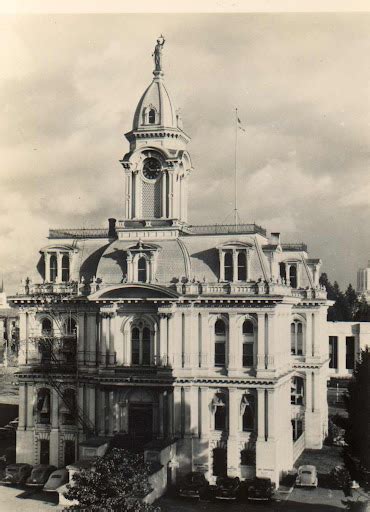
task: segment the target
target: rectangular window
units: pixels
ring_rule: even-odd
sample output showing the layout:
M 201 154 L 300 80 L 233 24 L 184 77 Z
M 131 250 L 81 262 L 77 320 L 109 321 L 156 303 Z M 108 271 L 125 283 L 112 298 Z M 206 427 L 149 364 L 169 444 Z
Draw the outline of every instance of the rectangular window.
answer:
M 254 344 L 252 343 L 243 343 L 243 367 L 250 367 L 254 365 L 254 353 L 253 355 L 254 349 Z
M 225 343 L 223 342 L 217 342 L 216 340 L 215 347 L 215 366 L 219 366 L 224 367 L 225 365 Z
M 346 337 L 346 369 L 350 369 L 352 370 L 354 369 L 355 361 L 355 337 L 353 336 L 348 336 L 350 337 Z
M 338 367 L 338 337 L 336 336 L 329 336 L 329 358 L 330 356 L 329 368 L 337 369 Z

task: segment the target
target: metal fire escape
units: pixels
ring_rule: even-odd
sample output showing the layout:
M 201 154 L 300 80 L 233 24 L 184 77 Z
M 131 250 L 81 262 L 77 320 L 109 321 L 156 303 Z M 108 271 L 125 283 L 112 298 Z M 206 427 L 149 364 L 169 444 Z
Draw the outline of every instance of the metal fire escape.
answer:
M 74 397 L 63 392 L 64 383 L 58 380 L 57 374 L 73 373 L 77 391 L 79 388 L 79 368 L 77 358 L 77 328 L 72 326 L 72 316 L 70 311 L 66 322 L 62 322 L 60 315 L 50 308 L 48 308 L 47 313 L 53 320 L 53 324 L 57 327 L 55 335 L 53 329 L 49 330 L 43 330 L 39 333 L 29 336 L 29 340 L 39 351 L 41 358 L 37 365 L 33 364 L 35 370 L 45 373 L 48 383 L 57 393 L 60 398 L 67 408 L 70 414 L 75 418 L 77 426 L 81 426 L 83 431 L 89 436 L 96 435 L 96 429 L 95 425 L 88 417 L 78 403 L 77 392 Z

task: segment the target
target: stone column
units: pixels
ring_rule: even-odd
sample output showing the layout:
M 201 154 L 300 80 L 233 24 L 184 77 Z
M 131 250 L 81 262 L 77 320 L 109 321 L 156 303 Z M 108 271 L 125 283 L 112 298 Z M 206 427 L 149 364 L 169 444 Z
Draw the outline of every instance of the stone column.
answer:
M 177 387 L 174 387 L 173 395 L 174 403 L 174 433 L 176 437 L 181 437 L 182 432 L 181 425 L 181 387 L 179 386 L 175 386 Z
M 167 334 L 168 336 L 167 329 L 167 314 L 163 313 L 160 313 L 159 341 L 159 345 L 158 349 L 156 353 L 156 364 L 160 366 L 165 365 L 167 360 Z
M 265 441 L 265 390 L 261 388 L 257 389 L 257 403 L 258 423 L 258 441 Z
M 174 216 L 174 208 L 175 210 L 174 203 L 174 188 L 173 183 L 174 179 L 173 172 L 170 172 L 168 173 L 169 177 L 169 189 L 168 193 L 169 197 L 169 218 L 173 218 Z
M 107 413 L 108 419 L 108 435 L 113 435 L 113 423 L 114 403 L 114 392 L 109 390 L 108 395 L 108 409 Z
M 346 368 L 346 336 L 341 334 L 340 333 L 337 337 L 337 358 L 338 366 L 337 373 L 340 375 L 345 375 L 349 372 Z
M 304 390 L 305 410 L 307 412 L 312 412 L 312 376 L 311 371 L 307 371 L 306 375 L 306 379 L 304 383 Z
M 190 430 L 193 437 L 198 437 L 199 433 L 198 425 L 199 419 L 199 409 L 198 398 L 199 390 L 198 386 L 194 386 L 190 388 L 189 399 L 190 411 L 191 421 Z M 184 388 L 187 389 L 189 388 Z
M 158 410 L 159 418 L 159 424 L 158 437 L 163 439 L 164 435 L 164 402 L 165 404 L 164 396 L 164 392 L 160 391 L 158 396 L 159 402 L 159 412 Z
M 269 441 L 275 439 L 275 429 L 276 411 L 275 390 L 273 389 L 269 389 L 267 395 L 267 412 L 268 410 L 267 417 L 267 433 L 268 439 Z
M 51 425 L 52 429 L 58 429 L 60 421 L 59 420 L 59 397 L 58 393 L 55 389 L 51 389 L 50 397 L 51 399 L 51 405 L 50 403 L 51 411 Z
M 91 366 L 96 364 L 96 317 L 95 313 L 89 313 L 87 316 L 87 335 L 88 351 L 88 355 L 87 360 Z
M 184 311 L 184 318 L 183 341 L 183 345 L 184 349 L 183 360 L 184 361 L 183 368 L 191 368 L 191 364 L 192 342 L 192 333 L 191 316 L 192 312 L 188 311 Z
M 34 423 L 34 416 L 33 418 L 34 412 L 34 388 L 32 384 L 27 384 L 27 427 L 33 427 Z
M 55 282 L 57 283 L 61 283 L 62 281 L 62 253 L 59 252 L 59 250 L 56 254 L 57 258 L 57 274 Z
M 265 314 L 265 312 L 258 313 L 258 321 L 257 344 L 257 372 L 265 369 L 265 356 L 266 358 L 265 351 Z
M 229 372 L 241 371 L 241 354 L 240 347 L 241 339 L 240 341 L 239 331 L 237 323 L 238 318 L 236 313 L 232 312 L 229 315 L 229 324 L 227 346 L 228 349 L 227 368 Z
M 85 335 L 86 337 L 85 328 L 85 319 L 86 313 L 81 313 L 78 317 L 78 340 L 77 345 L 78 357 L 78 361 L 81 365 L 85 363 Z
M 277 357 L 275 345 L 275 315 L 268 312 L 268 328 L 267 351 L 267 369 L 275 369 L 277 365 Z
M 95 421 L 96 412 L 95 408 L 96 404 L 95 399 L 95 387 L 91 386 L 87 388 L 88 394 L 87 392 L 88 406 L 88 415 L 89 421 L 94 427 L 96 426 Z
M 205 369 L 209 368 L 211 364 L 210 357 L 210 340 L 209 319 L 209 315 L 207 311 L 202 311 L 201 314 L 201 367 Z
M 308 358 L 312 357 L 312 315 L 310 310 L 308 310 L 306 314 L 306 329 L 304 339 L 304 354 L 306 358 Z
M 192 433 L 191 427 L 193 422 L 193 421 L 192 417 L 194 413 L 192 405 L 192 398 L 191 387 L 189 386 L 184 386 L 184 418 L 185 422 L 184 429 L 185 437 L 191 437 Z
M 44 278 L 45 282 L 50 282 L 50 253 L 46 252 L 44 253 L 45 269 L 45 274 Z
M 229 435 L 228 439 L 227 462 L 228 469 L 227 471 L 229 476 L 240 476 L 239 466 L 240 458 L 238 443 L 239 439 L 239 429 L 240 407 L 240 390 L 231 388 L 229 390 Z
M 27 313 L 21 310 L 20 309 L 19 316 L 19 328 L 20 340 L 21 340 L 19 349 L 18 360 L 18 365 L 24 365 L 28 363 L 28 328 L 27 324 L 28 322 L 27 317 Z
M 166 212 L 167 195 L 166 186 L 166 176 L 167 172 L 165 170 L 162 174 L 161 183 L 161 193 L 162 199 L 161 197 L 162 203 L 161 214 L 162 218 L 166 218 L 167 217 Z
M 24 383 L 19 385 L 19 417 L 18 430 L 21 430 L 25 428 L 27 424 L 27 402 L 26 387 L 26 383 L 25 385 Z
M 233 282 L 238 281 L 238 254 L 236 250 L 234 248 L 232 252 L 233 260 Z
M 97 391 L 97 408 L 98 430 L 98 435 L 100 436 L 104 436 L 105 434 L 105 420 L 106 416 L 105 405 L 105 391 L 101 389 L 100 389 L 98 390 Z
M 221 250 L 219 250 L 220 271 L 219 274 L 220 278 L 219 279 L 221 282 L 225 280 L 224 268 L 225 252 Z
M 290 269 L 291 265 L 289 263 L 285 263 L 286 271 L 286 283 L 289 287 L 290 285 Z
M 109 345 L 108 343 L 109 349 L 109 359 L 108 363 L 110 366 L 114 366 L 115 362 L 114 340 L 114 336 L 112 326 L 112 321 L 113 315 L 109 313 L 108 320 L 108 335 Z
M 210 425 L 210 414 L 211 416 L 209 405 L 209 394 L 208 387 L 200 387 L 201 395 L 200 400 L 201 398 L 201 420 L 200 424 L 201 428 L 201 438 L 208 439 L 209 435 Z
M 173 389 L 172 391 L 168 391 L 167 400 L 167 404 L 168 410 L 167 414 L 168 418 L 168 437 L 173 438 L 174 436 L 174 408 Z

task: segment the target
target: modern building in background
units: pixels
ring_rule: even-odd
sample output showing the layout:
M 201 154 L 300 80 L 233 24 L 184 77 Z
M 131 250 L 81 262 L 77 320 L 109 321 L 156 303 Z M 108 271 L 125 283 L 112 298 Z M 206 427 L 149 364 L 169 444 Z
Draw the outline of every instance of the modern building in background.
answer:
M 19 425 L 17 435 L 17 461 L 66 465 L 81 457 L 81 446 L 93 448 L 114 437 L 127 446 L 139 447 L 152 440 L 175 443 L 177 453 L 167 462 L 173 476 L 201 469 L 209 479 L 225 474 L 244 478 L 254 475 L 268 477 L 277 483 L 282 472 L 290 469 L 303 448 L 321 448 L 327 431 L 328 414 L 326 392 L 328 362 L 327 293 L 319 284 L 320 260 L 309 258 L 305 243 L 283 243 L 279 233 L 267 234 L 265 229 L 255 224 L 217 225 L 189 225 L 188 220 L 188 186 L 193 170 L 188 148 L 189 138 L 165 84 L 161 60 L 163 41 L 156 44 L 154 77 L 135 109 L 132 128 L 126 135 L 130 148 L 121 161 L 124 188 L 122 220 L 109 219 L 108 229 L 51 229 L 37 266 L 40 271 L 39 283 L 27 282 L 22 292 L 10 300 L 19 308 L 21 345 L 19 355 Z
M 359 296 L 365 296 L 366 299 L 369 304 L 370 302 L 370 260 L 366 268 L 359 269 L 357 273 L 357 290 L 356 290 Z

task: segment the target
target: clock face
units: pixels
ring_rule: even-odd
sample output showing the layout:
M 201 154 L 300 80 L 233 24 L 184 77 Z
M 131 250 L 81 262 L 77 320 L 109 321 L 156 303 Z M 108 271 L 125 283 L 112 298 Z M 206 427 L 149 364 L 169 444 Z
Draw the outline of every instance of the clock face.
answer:
M 159 176 L 161 168 L 161 165 L 159 161 L 155 158 L 150 157 L 145 160 L 143 167 L 143 173 L 144 177 L 151 180 L 155 179 Z

